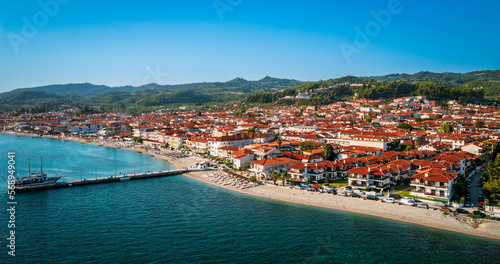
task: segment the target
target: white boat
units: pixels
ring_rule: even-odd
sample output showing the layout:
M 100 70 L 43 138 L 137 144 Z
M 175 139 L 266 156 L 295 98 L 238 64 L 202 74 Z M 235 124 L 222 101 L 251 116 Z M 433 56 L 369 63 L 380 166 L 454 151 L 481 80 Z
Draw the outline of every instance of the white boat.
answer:
M 129 181 L 130 179 L 130 177 L 125 175 L 125 176 L 120 177 L 120 181 Z

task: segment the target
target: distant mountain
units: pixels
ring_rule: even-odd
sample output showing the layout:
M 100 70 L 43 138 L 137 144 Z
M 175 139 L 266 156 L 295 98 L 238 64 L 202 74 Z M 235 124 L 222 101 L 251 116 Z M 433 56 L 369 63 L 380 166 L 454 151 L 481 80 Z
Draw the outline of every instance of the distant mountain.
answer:
M 83 97 L 112 92 L 124 92 L 132 94 L 138 91 L 151 90 L 155 91 L 164 90 L 170 91 L 194 89 L 201 91 L 213 91 L 233 93 L 250 93 L 263 90 L 278 89 L 296 86 L 303 82 L 295 80 L 274 78 L 267 76 L 262 79 L 257 81 L 249 81 L 242 78 L 238 78 L 225 82 L 210 82 L 170 85 L 161 85 L 154 83 L 138 86 L 124 86 L 112 87 L 104 85 L 96 85 L 88 83 L 68 84 L 61 84 L 17 89 L 7 92 L 1 93 L 0 98 L 4 98 L 19 92 L 30 91 L 42 91 L 48 94 L 52 94 L 60 96 L 79 96 Z
M 75 105 L 97 105 L 110 107 L 115 110 L 123 110 L 129 107 L 156 107 L 168 105 L 215 103 L 220 103 L 236 101 L 248 94 L 260 91 L 271 91 L 296 86 L 304 82 L 296 80 L 275 78 L 267 76 L 260 80 L 254 81 L 249 81 L 239 77 L 226 82 L 209 82 L 173 85 L 161 85 L 153 83 L 140 86 L 126 86 L 112 87 L 104 85 L 96 85 L 88 83 L 51 85 L 17 89 L 0 94 L 0 111 L 9 111 L 23 108 L 28 109 L 35 108 L 39 111 L 50 109 L 52 105 L 64 104 Z
M 321 105 L 354 98 L 385 99 L 413 95 L 425 95 L 429 99 L 441 101 L 453 98 L 461 103 L 487 103 L 500 98 L 500 70 L 486 70 L 467 73 L 443 73 L 421 72 L 413 74 L 400 73 L 381 76 L 372 76 L 366 77 L 346 76 L 338 78 L 313 82 L 303 82 L 295 80 L 275 78 L 268 76 L 256 81 L 249 81 L 242 78 L 236 78 L 226 82 L 209 82 L 173 85 L 161 85 L 153 83 L 140 86 L 125 86 L 113 87 L 88 83 L 52 85 L 29 88 L 23 88 L 0 94 L 0 111 L 4 111 L 28 109 L 32 112 L 41 112 L 51 110 L 57 110 L 63 104 L 71 107 L 89 109 L 90 106 L 100 106 L 101 111 L 132 111 L 136 113 L 151 110 L 188 105 L 197 106 L 206 108 L 218 104 L 231 105 L 238 102 L 248 105 L 259 104 L 288 105 L 292 104 L 307 105 Z M 349 85 L 355 83 L 361 85 Z

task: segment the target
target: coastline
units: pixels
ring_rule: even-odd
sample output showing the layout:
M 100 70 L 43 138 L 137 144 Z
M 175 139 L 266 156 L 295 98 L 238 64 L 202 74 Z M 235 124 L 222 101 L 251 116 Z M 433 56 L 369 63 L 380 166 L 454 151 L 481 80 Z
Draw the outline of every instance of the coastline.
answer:
M 197 180 L 223 188 L 252 196 L 284 202 L 350 212 L 404 222 L 459 233 L 487 238 L 496 240 L 500 240 L 500 222 L 496 221 L 483 219 L 479 220 L 462 216 L 444 215 L 439 211 L 411 207 L 403 205 L 389 204 L 385 203 L 348 197 L 336 196 L 324 193 L 312 193 L 307 191 L 272 185 L 261 185 L 243 190 L 217 184 L 202 177 L 202 175 L 210 171 L 197 171 L 185 173 L 183 175 Z M 204 159 L 197 160 L 193 157 L 187 157 L 176 159 L 166 156 L 153 153 L 141 148 L 132 148 L 79 140 L 71 140 L 78 142 L 102 146 L 131 150 L 151 155 L 155 157 L 163 159 L 169 162 L 178 169 L 193 166 L 196 162 Z M 64 138 L 26 134 L 13 132 L 10 133 L 0 132 L 0 133 L 23 136 L 30 136 L 43 137 L 62 140 Z
M 205 171 L 184 173 L 183 175 L 216 186 L 241 193 L 257 197 L 269 199 L 283 202 L 343 211 L 387 219 L 404 222 L 437 229 L 492 239 L 496 240 L 500 240 L 500 222 L 491 220 L 479 220 L 486 222 L 478 224 L 476 229 L 471 225 L 458 220 L 458 216 L 444 215 L 439 211 L 418 208 L 402 205 L 384 203 L 377 201 L 364 200 L 356 198 L 337 196 L 324 193 L 313 193 L 303 190 L 291 189 L 286 187 L 271 185 L 261 185 L 243 190 L 217 184 L 202 177 Z M 476 219 L 469 218 L 472 222 L 476 222 Z

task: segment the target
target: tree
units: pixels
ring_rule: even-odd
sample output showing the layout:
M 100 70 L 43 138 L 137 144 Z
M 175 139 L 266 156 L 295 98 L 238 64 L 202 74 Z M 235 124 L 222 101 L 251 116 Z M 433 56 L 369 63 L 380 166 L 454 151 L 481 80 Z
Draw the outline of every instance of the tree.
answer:
M 421 145 L 422 141 L 421 138 L 417 138 L 415 141 L 415 148 L 418 149 Z
M 485 122 L 482 120 L 479 119 L 475 121 L 475 127 L 478 128 L 484 128 L 485 126 Z
M 324 144 L 322 148 L 322 153 L 325 160 L 333 161 L 335 158 L 334 150 L 331 144 L 326 143 L 328 144 Z
M 415 147 L 414 145 L 406 145 L 406 149 L 405 147 L 404 151 L 408 151 L 416 148 Z M 403 146 L 405 145 L 400 145 Z
M 276 141 L 278 145 L 278 150 L 282 149 L 281 148 L 282 141 L 280 137 L 278 137 Z
M 143 141 L 141 137 L 133 137 L 133 141 L 138 143 L 142 143 L 142 141 Z
M 277 185 L 276 181 L 277 182 L 279 178 L 279 173 L 276 171 L 272 171 L 269 176 L 269 177 L 273 182 L 276 186 Z
M 250 136 L 250 137 L 254 138 L 254 136 L 256 129 L 255 127 L 249 127 L 247 131 Z
M 299 150 L 302 151 L 310 150 L 313 149 L 317 149 L 317 144 L 314 143 L 316 142 L 310 141 L 302 141 L 304 142 L 300 142 L 299 146 Z
M 257 177 L 255 175 L 251 175 L 253 176 L 250 176 L 250 180 L 251 182 L 256 183 L 257 181 Z
M 241 170 L 243 171 L 247 171 L 250 167 L 250 164 L 245 164 L 247 165 L 242 166 Z
M 495 193 L 499 191 L 500 189 L 500 180 L 496 179 L 498 180 L 490 180 L 486 182 L 483 186 L 483 189 L 487 190 L 491 193 Z
M 414 130 L 412 129 L 414 128 L 410 125 L 406 123 L 400 123 L 397 127 L 398 128 L 411 130 L 410 131 Z
M 441 124 L 440 126 L 440 130 L 445 133 L 452 133 L 454 130 L 452 125 L 446 122 L 446 123 Z
M 257 133 L 259 136 L 259 138 L 261 138 L 263 133 L 261 133 L 263 132 L 259 130 Z
M 365 119 L 366 124 L 367 123 L 371 123 L 372 121 L 372 117 L 369 117 Z
M 280 172 L 278 176 L 278 178 L 282 181 L 282 185 L 285 186 L 286 181 L 291 177 L 288 173 L 284 172 Z

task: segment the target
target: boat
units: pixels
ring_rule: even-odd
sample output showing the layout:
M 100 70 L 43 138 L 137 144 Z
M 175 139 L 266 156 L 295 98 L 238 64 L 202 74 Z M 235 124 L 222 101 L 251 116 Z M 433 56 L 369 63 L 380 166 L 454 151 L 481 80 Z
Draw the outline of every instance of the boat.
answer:
M 41 171 L 39 172 L 35 172 L 31 173 L 30 169 L 29 158 L 28 161 L 28 168 L 29 172 L 27 177 L 17 178 L 16 177 L 15 182 L 14 184 L 15 188 L 31 186 L 36 186 L 52 184 L 56 183 L 63 176 L 60 176 L 48 177 L 47 174 L 43 173 L 43 170 L 42 157 L 40 158 L 41 162 Z

